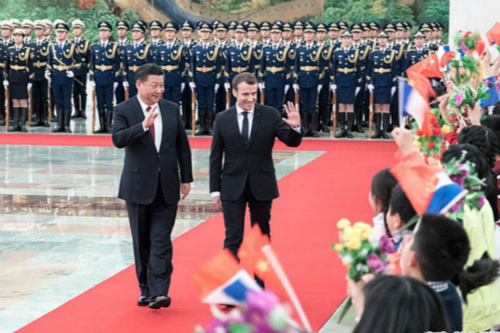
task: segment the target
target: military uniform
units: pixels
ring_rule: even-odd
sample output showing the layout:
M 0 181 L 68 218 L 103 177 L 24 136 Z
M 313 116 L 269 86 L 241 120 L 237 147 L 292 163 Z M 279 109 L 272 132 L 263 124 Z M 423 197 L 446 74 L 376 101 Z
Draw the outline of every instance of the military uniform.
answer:
M 36 126 L 42 125 L 47 127 L 51 127 L 48 121 L 48 82 L 45 76 L 45 74 L 47 67 L 49 51 L 49 43 L 42 39 L 37 39 L 32 42 L 34 74 L 33 85 L 33 110 L 35 115 L 37 115 L 37 121 L 31 125 Z M 43 21 L 35 21 L 35 28 L 45 28 Z
M 153 62 L 157 64 L 157 52 L 158 48 L 165 44 L 165 42 L 161 37 L 159 38 L 153 39 L 153 38 L 149 41 L 151 52 L 152 50 L 153 56 Z M 149 30 L 158 30 L 162 31 L 163 29 L 162 24 L 159 20 L 154 20 L 149 23 Z
M 29 100 L 28 91 L 31 87 L 33 78 L 33 56 L 31 48 L 25 45 L 16 45 L 8 47 L 7 54 L 5 72 L 5 78 L 9 83 L 10 96 L 11 100 Z M 28 117 L 28 107 L 12 107 L 13 119 L 13 125 L 10 131 L 21 131 L 26 132 L 25 123 Z M 17 29 L 13 34 L 22 34 L 24 37 L 24 33 L 21 29 Z
M 70 132 L 71 100 L 71 95 L 75 72 L 74 65 L 76 61 L 76 57 L 77 49 L 73 43 L 66 40 L 61 44 L 58 42 L 51 43 L 49 47 L 49 55 L 47 68 L 50 72 L 55 105 L 57 109 L 57 119 L 58 125 L 55 132 Z M 69 27 L 65 23 L 61 22 L 55 25 L 56 31 L 69 31 Z
M 197 44 L 197 40 L 191 39 L 187 43 L 183 38 L 182 43 L 184 50 L 186 54 L 186 67 L 184 71 L 184 81 L 186 85 L 184 89 L 181 93 L 182 109 L 182 118 L 186 129 L 192 129 L 192 91 L 189 85 L 189 77 L 191 60 L 192 52 L 193 47 Z M 181 24 L 181 30 L 189 30 L 194 33 L 194 25 L 190 21 L 186 20 Z
M 259 82 L 264 83 L 265 91 L 265 104 L 275 108 L 283 115 L 283 105 L 285 101 L 285 94 L 289 89 L 293 82 L 293 65 L 295 53 L 291 50 L 291 46 L 286 46 L 281 42 L 277 44 L 272 43 L 268 46 L 264 47 L 263 54 L 260 64 L 260 69 L 258 72 Z M 271 28 L 271 32 L 281 32 L 282 26 L 281 24 L 274 22 Z
M 294 68 L 295 84 L 295 88 L 299 87 L 299 94 L 302 107 L 301 111 L 304 121 L 304 135 L 319 136 L 316 132 L 318 116 L 317 109 L 317 100 L 319 87 L 322 83 L 325 74 L 324 69 L 325 62 L 322 56 L 322 48 L 318 46 L 316 42 L 309 43 L 311 44 L 303 43 L 297 47 Z M 304 32 L 316 32 L 314 24 L 307 22 L 304 26 Z
M 137 93 L 135 73 L 140 66 L 144 64 L 153 62 L 153 53 L 149 44 L 143 39 L 137 43 L 136 42 L 132 42 L 124 47 L 124 53 L 123 57 L 124 65 L 123 71 L 124 75 L 124 80 L 128 83 L 129 95 L 130 98 L 136 95 Z M 145 32 L 146 28 L 142 22 L 136 21 L 132 26 L 132 31 L 139 31 L 143 33 Z
M 113 113 L 113 93 L 114 87 L 118 87 L 121 73 L 120 62 L 120 55 L 117 43 L 108 41 L 101 41 L 91 46 L 90 69 L 90 79 L 95 87 L 98 113 L 99 114 L 100 128 L 96 133 L 100 133 L 111 132 Z M 103 21 L 98 24 L 98 29 L 112 31 L 112 26 L 107 22 Z
M 318 112 L 317 131 L 329 132 L 328 125 L 329 117 L 330 113 L 329 111 L 331 102 L 329 86 L 329 76 L 330 58 L 332 53 L 334 49 L 331 43 L 324 41 L 321 45 L 318 41 L 318 46 L 320 47 L 322 52 L 322 56 L 325 61 L 324 68 L 325 73 L 322 84 L 322 88 L 319 92 L 318 99 Z M 316 24 L 317 32 L 328 32 L 329 28 L 326 24 L 322 23 Z
M 186 51 L 182 43 L 179 40 L 175 39 L 170 43 L 166 42 L 157 48 L 156 53 L 156 64 L 162 68 L 163 72 L 165 89 L 163 98 L 178 105 L 180 104 L 181 96 L 181 87 L 185 84 L 184 77 L 187 63 Z M 167 22 L 164 26 L 164 31 L 173 31 L 177 32 L 179 30 L 179 26 L 174 22 Z
M 379 46 L 371 52 L 367 65 L 366 80 L 368 84 L 373 85 L 374 89 L 374 104 L 390 104 L 392 100 L 391 89 L 397 85 L 397 68 L 395 51 L 387 48 L 382 50 Z M 375 120 L 377 132 L 377 136 L 386 137 L 389 123 L 389 114 L 384 113 L 382 117 L 379 113 L 375 113 Z M 387 38 L 387 34 L 383 32 L 378 35 L 380 37 Z M 383 125 L 382 132 L 380 126 L 383 119 Z
M 7 58 L 7 49 L 14 44 L 13 43 L 12 39 L 7 40 L 0 40 L 0 78 L 4 78 L 5 69 Z M 0 124 L 5 124 L 5 117 L 6 113 L 5 104 L 5 96 L 4 89 L 0 89 Z M 1 29 L 8 29 L 13 30 L 11 23 L 7 21 L 3 21 L 1 25 Z
M 115 96 L 116 104 L 122 103 L 125 99 L 125 90 L 123 85 L 125 74 L 123 70 L 124 66 L 124 57 L 126 46 L 131 43 L 126 39 L 122 40 L 117 40 L 120 65 L 120 75 L 117 80 L 118 85 L 114 92 Z M 116 23 L 115 27 L 118 29 L 122 28 L 128 31 L 130 28 L 129 24 L 125 21 L 121 20 Z
M 222 82 L 222 54 L 219 47 L 213 42 L 206 44 L 200 41 L 192 50 L 191 63 L 191 70 L 192 76 L 191 80 L 195 85 L 199 117 L 201 124 L 201 129 L 197 133 L 198 135 L 211 134 L 210 125 L 213 112 L 216 91 Z M 202 22 L 199 26 L 199 31 L 208 31 L 212 32 L 212 26 L 206 22 Z
M 358 59 L 357 59 L 359 75 L 358 87 L 360 87 L 360 92 L 355 96 L 354 115 L 354 122 L 352 130 L 360 133 L 364 133 L 363 126 L 363 113 L 368 114 L 369 102 L 369 95 L 366 89 L 365 79 L 365 75 L 367 58 L 371 51 L 368 41 L 360 41 L 356 43 L 353 40 L 352 48 L 358 52 Z M 353 24 L 351 28 L 351 32 L 362 32 L 364 26 L 369 29 L 368 23 L 360 24 Z M 369 120 L 367 116 L 365 120 Z
M 234 41 L 220 41 L 219 39 L 215 39 L 214 42 L 219 48 L 222 58 L 222 72 L 224 77 L 227 78 L 229 74 L 228 73 L 226 67 L 228 51 L 228 48 L 234 45 Z M 226 109 L 226 89 L 219 89 L 215 95 L 215 112 L 216 114 Z M 226 31 L 229 29 L 225 23 L 221 22 L 214 21 L 213 26 L 215 31 Z M 216 118 L 213 116 L 212 121 Z M 230 93 L 231 97 L 233 95 Z
M 81 38 L 75 39 L 73 41 L 76 50 L 75 55 L 75 63 L 74 67 L 75 77 L 75 81 L 73 87 L 73 98 L 75 113 L 74 118 L 80 117 L 86 119 L 85 111 L 86 113 L 87 88 L 86 86 L 87 82 L 87 75 L 89 70 L 90 54 L 90 43 L 88 40 Z M 84 29 L 85 25 L 79 19 L 72 22 L 73 29 L 77 27 Z
M 404 61 L 403 70 L 403 74 L 405 74 L 406 70 L 410 67 L 423 60 L 427 57 L 430 56 L 431 52 L 423 47 L 419 49 L 418 49 L 413 45 L 412 44 L 407 52 L 406 52 Z M 418 31 L 414 36 L 414 38 L 425 38 L 425 36 L 422 32 Z

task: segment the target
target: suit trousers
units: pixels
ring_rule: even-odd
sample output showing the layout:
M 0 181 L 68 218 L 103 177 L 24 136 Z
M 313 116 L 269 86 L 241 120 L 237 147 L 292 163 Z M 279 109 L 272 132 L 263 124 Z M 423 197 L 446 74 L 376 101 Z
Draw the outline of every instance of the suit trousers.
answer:
M 132 234 L 136 272 L 141 292 L 141 295 L 149 297 L 162 296 L 168 295 L 173 269 L 172 261 L 173 251 L 171 237 L 171 233 L 174 227 L 177 209 L 177 204 L 166 204 L 162 193 L 160 180 L 155 198 L 151 204 L 147 205 L 126 202 L 130 225 Z
M 249 183 L 247 184 L 241 197 L 237 201 L 222 200 L 225 229 L 225 233 L 224 248 L 226 248 L 236 257 L 241 244 L 243 240 L 244 228 L 244 220 L 247 202 L 248 203 L 250 214 L 250 221 L 252 226 L 257 223 L 261 229 L 262 233 L 270 237 L 270 224 L 272 201 L 257 201 L 252 194 Z

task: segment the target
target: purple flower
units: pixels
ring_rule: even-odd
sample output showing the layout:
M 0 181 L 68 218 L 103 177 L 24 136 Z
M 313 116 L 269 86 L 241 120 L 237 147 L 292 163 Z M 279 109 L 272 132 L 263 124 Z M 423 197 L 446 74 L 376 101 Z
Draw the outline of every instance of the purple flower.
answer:
M 455 102 L 457 107 L 461 107 L 459 106 L 463 103 L 464 97 L 462 93 L 459 93 L 455 95 Z
M 464 54 L 468 52 L 469 50 L 467 46 L 462 42 L 463 43 L 460 43 L 459 47 L 460 49 Z
M 279 299 L 274 294 L 267 292 L 250 291 L 247 295 L 247 307 L 244 316 L 245 322 L 250 324 L 254 329 L 255 332 L 263 332 L 274 333 L 280 331 L 273 328 L 270 323 L 270 316 L 271 310 L 280 305 Z
M 395 253 L 394 245 L 392 241 L 385 235 L 382 235 L 379 241 L 379 248 L 382 253 L 386 253 L 388 254 Z
M 463 200 L 460 200 L 454 204 L 449 210 L 448 212 L 451 213 L 455 213 L 461 211 L 463 203 Z
M 379 256 L 375 253 L 372 253 L 368 256 L 367 261 L 367 265 L 374 270 L 374 273 L 377 274 L 381 272 L 388 264 L 389 263 L 384 263 Z
M 455 183 L 459 185 L 462 188 L 464 188 L 464 178 L 463 176 L 459 174 L 460 175 L 450 175 L 450 179 Z
M 480 196 L 478 199 L 478 203 L 480 208 L 483 207 L 485 198 L 484 196 Z

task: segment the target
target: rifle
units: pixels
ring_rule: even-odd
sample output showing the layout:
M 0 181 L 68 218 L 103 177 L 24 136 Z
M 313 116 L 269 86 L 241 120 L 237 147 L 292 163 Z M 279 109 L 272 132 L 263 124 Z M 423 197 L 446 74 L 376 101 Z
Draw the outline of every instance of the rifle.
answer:
M 5 87 L 5 100 L 6 118 L 5 117 L 6 122 L 5 124 L 6 128 L 5 131 L 8 132 L 9 130 L 9 122 L 10 110 L 10 106 L 9 99 L 10 99 L 9 95 L 9 91 L 8 87 Z
M 332 121 L 333 125 L 332 132 L 332 137 L 335 138 L 336 134 L 337 119 L 336 115 L 336 111 L 337 97 L 336 92 L 333 92 L 333 96 L 332 115 Z
M 191 92 L 191 96 L 192 104 L 191 102 L 192 114 L 192 136 L 196 135 L 195 134 L 196 120 L 195 122 L 196 108 L 196 98 L 194 89 L 192 89 Z
M 374 109 L 374 94 L 372 91 L 370 94 L 370 98 L 369 115 L 369 139 L 371 139 L 372 135 L 372 128 Z
M 260 96 L 260 104 L 264 105 L 265 103 L 265 89 L 262 89 Z
M 298 109 L 299 105 L 299 96 L 298 92 L 295 91 L 294 94 L 295 104 L 295 108 Z
M 48 82 L 47 87 L 48 91 L 47 92 L 47 100 L 48 98 L 47 104 L 48 122 L 50 123 L 52 120 L 51 104 L 50 87 L 50 82 Z
M 28 126 L 32 127 L 31 126 L 32 115 L 33 109 L 33 97 L 32 90 L 33 92 L 32 88 L 29 92 L 29 103 L 28 120 Z
M 93 103 L 92 114 L 92 124 L 91 128 L 92 130 L 92 134 L 94 134 L 95 130 L 95 124 L 96 106 L 96 93 L 95 88 L 92 92 L 92 99 Z
M 127 100 L 129 99 L 129 88 L 128 86 L 125 90 L 124 88 L 125 100 Z
M 230 92 L 228 91 L 226 91 L 226 109 L 229 109 L 230 107 Z

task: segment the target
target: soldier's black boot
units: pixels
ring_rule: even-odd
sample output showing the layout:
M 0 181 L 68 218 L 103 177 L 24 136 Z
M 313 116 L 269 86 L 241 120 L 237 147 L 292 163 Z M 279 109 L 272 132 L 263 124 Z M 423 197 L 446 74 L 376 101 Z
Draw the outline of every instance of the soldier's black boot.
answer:
M 322 118 L 321 131 L 327 133 L 329 133 L 328 122 L 330 119 L 330 111 L 329 107 L 325 107 L 322 111 L 323 113 Z
M 19 130 L 23 132 L 27 132 L 26 123 L 26 122 L 28 118 L 28 108 L 26 107 L 21 107 L 23 108 L 19 108 L 20 118 L 19 124 L 18 126 Z
M 48 120 L 48 114 L 49 110 L 48 109 L 48 105 L 44 105 L 42 106 L 42 110 L 43 126 L 45 127 L 49 127 L 51 126 Z
M 197 131 L 196 131 L 195 135 L 199 136 L 200 135 L 205 135 L 205 129 L 206 123 L 204 119 L 205 119 L 206 115 L 205 113 L 201 113 L 200 111 L 199 117 L 200 129 Z
M 311 118 L 310 131 L 310 135 L 313 137 L 319 137 L 319 135 L 316 130 L 316 129 L 318 126 L 318 112 L 313 112 L 315 113 L 310 114 Z
M 98 134 L 105 133 L 107 132 L 106 124 L 106 120 L 105 117 L 104 110 L 100 110 L 102 111 L 99 111 L 99 121 L 100 127 L 99 129 L 94 132 L 96 133 L 100 133 Z
M 81 117 L 84 119 L 86 119 L 86 105 L 87 95 L 85 91 L 81 96 L 82 100 L 81 101 Z M 112 129 L 111 128 L 111 126 L 108 126 L 108 130 Z
M 303 119 L 303 136 L 306 137 L 310 136 L 309 129 L 310 125 L 309 114 L 307 113 L 305 113 L 302 115 Z
M 42 105 L 38 104 L 39 103 L 34 103 L 33 106 L 33 110 L 35 115 L 37 115 L 36 120 L 33 122 L 32 122 L 31 126 L 35 127 L 42 126 L 43 124 L 43 114 Z
M 75 110 L 75 114 L 70 117 L 72 118 L 80 118 L 81 116 L 81 108 L 80 99 L 80 95 L 79 95 L 75 93 L 73 95 L 73 101 Z M 76 82 L 75 83 L 76 85 Z
M 112 109 L 106 111 L 106 129 L 109 134 L 110 132 L 111 134 L 112 130 L 113 112 Z
M 9 132 L 14 132 L 20 130 L 19 123 L 19 108 L 12 108 L 12 124 L 9 124 L 10 128 L 9 127 Z M 9 112 L 9 111 L 10 110 L 6 111 Z
M 365 132 L 362 125 L 362 110 L 360 110 L 355 114 L 356 126 L 356 132 L 359 133 L 363 133 Z
M 390 137 L 388 133 L 389 122 L 390 114 L 386 113 L 383 113 L 382 132 L 381 137 L 384 139 L 390 139 Z
M 350 112 L 348 113 L 347 114 L 347 120 L 346 133 L 346 137 L 349 138 L 353 138 L 352 131 L 354 120 L 354 113 Z
M 64 110 L 64 132 L 69 133 L 71 133 L 70 125 L 71 115 L 71 108 L 69 108 Z
M 206 123 L 205 134 L 211 136 L 212 134 L 212 120 L 215 115 L 215 114 L 211 112 L 206 115 Z
M 345 121 L 346 114 L 343 112 L 339 112 L 338 115 L 338 121 L 340 132 L 340 134 L 335 137 L 337 138 L 341 138 L 346 137 L 347 133 L 346 132 L 345 126 L 346 128 L 346 119 Z
M 375 113 L 374 115 L 375 131 L 375 136 L 374 134 L 373 138 L 380 138 L 382 137 L 381 126 L 381 114 L 379 113 Z

